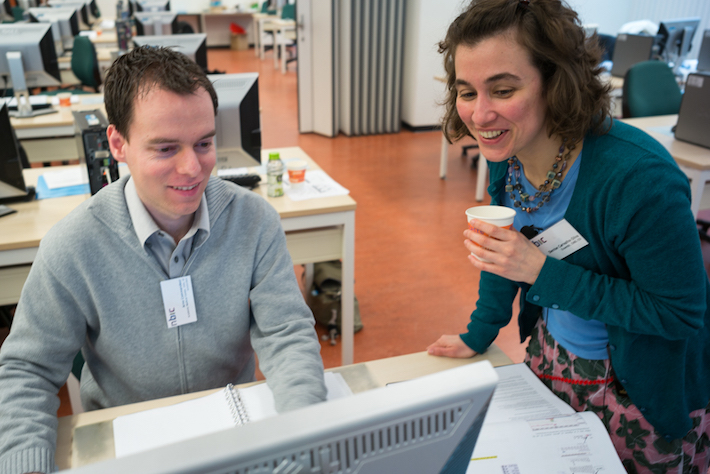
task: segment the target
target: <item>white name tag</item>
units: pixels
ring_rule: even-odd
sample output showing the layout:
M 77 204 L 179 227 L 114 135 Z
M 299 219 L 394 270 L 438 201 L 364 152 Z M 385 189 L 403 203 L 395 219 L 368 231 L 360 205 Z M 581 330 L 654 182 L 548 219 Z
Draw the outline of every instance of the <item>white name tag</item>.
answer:
M 530 240 L 546 255 L 559 260 L 563 259 L 589 244 L 569 222 L 563 219 L 552 226 L 545 231 Z
M 196 313 L 193 290 L 191 280 L 191 276 L 187 276 L 173 279 L 161 282 L 161 289 L 168 328 L 171 328 L 194 322 L 196 321 Z

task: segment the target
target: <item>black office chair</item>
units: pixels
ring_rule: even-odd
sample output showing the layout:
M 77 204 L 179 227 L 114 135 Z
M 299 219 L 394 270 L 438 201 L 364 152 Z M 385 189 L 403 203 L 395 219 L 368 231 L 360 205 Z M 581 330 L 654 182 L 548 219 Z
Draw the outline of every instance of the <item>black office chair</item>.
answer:
M 177 34 L 194 34 L 194 30 L 190 23 L 183 21 L 178 21 L 177 24 Z

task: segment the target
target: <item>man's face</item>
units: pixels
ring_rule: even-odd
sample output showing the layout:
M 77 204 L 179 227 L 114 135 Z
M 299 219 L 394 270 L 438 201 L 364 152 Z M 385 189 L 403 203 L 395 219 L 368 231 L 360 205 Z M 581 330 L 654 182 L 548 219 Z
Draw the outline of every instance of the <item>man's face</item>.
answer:
M 215 121 L 213 104 L 210 96 L 206 90 L 199 88 L 194 94 L 180 95 L 156 87 L 144 95 L 138 95 L 135 100 L 132 120 L 128 130 L 128 137 L 123 137 L 112 124 L 106 129 L 112 154 L 119 161 L 128 164 L 139 197 L 159 227 L 166 231 L 190 225 L 216 162 L 216 154 L 213 138 L 215 134 Z

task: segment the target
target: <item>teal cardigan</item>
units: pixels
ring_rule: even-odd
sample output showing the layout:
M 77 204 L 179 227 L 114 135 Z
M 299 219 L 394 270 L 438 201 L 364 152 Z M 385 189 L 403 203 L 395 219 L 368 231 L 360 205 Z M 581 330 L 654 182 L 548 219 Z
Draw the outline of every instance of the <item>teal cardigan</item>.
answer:
M 476 352 L 484 352 L 512 317 L 512 302 L 521 288 L 519 322 L 521 342 L 530 335 L 543 306 L 567 310 L 581 318 L 605 323 L 609 333 L 609 347 L 614 370 L 633 402 L 653 426 L 669 440 L 683 437 L 692 427 L 689 412 L 705 407 L 710 399 L 710 285 L 704 266 L 697 229 L 690 208 L 690 190 L 687 178 L 664 148 L 644 132 L 615 120 L 609 133 L 602 135 L 589 134 L 585 137 L 578 181 L 564 217 L 590 244 L 561 261 L 548 257 L 534 285 L 521 284 L 484 272 L 481 276 L 477 306 L 462 340 Z M 490 193 L 493 204 L 498 204 L 506 180 L 507 163 L 490 163 Z

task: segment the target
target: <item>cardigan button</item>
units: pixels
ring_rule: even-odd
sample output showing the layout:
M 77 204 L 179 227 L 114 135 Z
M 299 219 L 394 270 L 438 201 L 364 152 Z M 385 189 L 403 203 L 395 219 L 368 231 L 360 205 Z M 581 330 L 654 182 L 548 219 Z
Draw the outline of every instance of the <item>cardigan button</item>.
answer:
M 559 305 L 558 304 L 554 304 L 550 307 L 552 307 L 552 309 L 559 309 Z
M 616 351 L 616 346 L 614 344 L 610 344 L 609 347 L 610 350 L 612 351 Z
M 534 295 L 532 299 L 534 300 L 532 301 L 538 301 L 540 300 L 540 296 L 538 295 Z
M 643 413 L 645 413 L 647 411 L 646 407 L 639 407 L 639 411 Z
M 625 379 L 621 379 L 620 382 L 622 385 L 626 386 L 627 382 L 627 380 Z
M 665 435 L 664 437 L 666 441 L 670 443 L 671 442 L 673 441 L 673 437 L 669 435 Z

